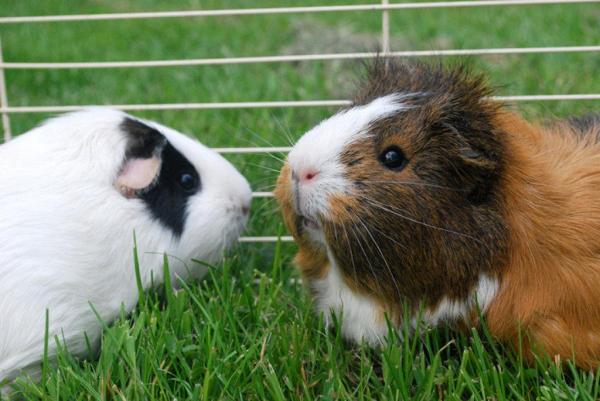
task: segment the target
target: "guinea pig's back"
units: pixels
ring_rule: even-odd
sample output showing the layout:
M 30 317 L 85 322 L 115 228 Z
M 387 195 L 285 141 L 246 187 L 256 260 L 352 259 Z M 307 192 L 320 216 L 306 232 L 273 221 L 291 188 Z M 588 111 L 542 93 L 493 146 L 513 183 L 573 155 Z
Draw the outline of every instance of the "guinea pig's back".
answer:
M 138 202 L 126 202 L 112 186 L 111 174 L 106 174 L 108 166 L 116 170 L 123 152 L 119 150 L 121 139 L 110 132 L 108 125 L 94 131 L 64 130 L 52 121 L 24 134 L 0 146 L 0 380 L 4 377 L 3 366 L 26 366 L 29 360 L 36 361 L 40 350 L 27 344 L 37 344 L 44 334 L 46 308 L 50 309 L 50 329 L 55 321 L 70 329 L 63 332 L 72 352 L 83 353 L 86 346 L 78 340 L 70 342 L 70 337 L 97 325 L 96 317 L 89 311 L 89 302 L 105 315 L 118 312 L 121 301 L 129 308 L 136 303 L 135 291 L 130 291 L 119 283 L 132 283 L 133 268 L 116 272 L 114 266 L 132 266 L 132 228 L 123 223 L 146 217 L 140 211 L 144 207 Z
M 502 276 L 502 285 L 486 316 L 486 320 L 492 334 L 499 339 L 515 343 L 520 338 L 519 329 L 526 330 L 531 340 L 551 355 L 560 355 L 567 359 L 576 351 L 578 366 L 595 367 L 600 363 L 600 340 L 596 333 L 600 331 L 600 305 L 597 294 L 600 287 L 600 138 L 600 119 L 597 114 L 580 117 L 556 120 L 542 127 L 534 126 L 515 118 L 507 119 L 503 127 L 510 158 L 506 164 L 503 187 L 506 221 L 511 234 L 509 244 L 510 256 Z
M 580 134 L 584 136 L 589 136 L 596 142 L 600 142 L 600 113 L 593 113 L 569 118 L 566 121 L 572 128 Z
M 120 212 L 113 208 L 111 213 L 100 213 L 105 209 L 110 211 L 110 203 L 119 201 L 120 197 L 112 188 L 110 174 L 106 174 L 106 166 L 111 166 L 116 176 L 117 159 L 123 155 L 118 148 L 119 140 L 106 129 L 103 136 L 84 130 L 61 130 L 61 125 L 51 121 L 22 135 L 0 147 L 0 260 L 10 263 L 10 255 L 14 254 L 17 244 L 27 243 L 31 252 L 19 254 L 21 260 L 29 255 L 32 260 L 36 255 L 35 249 L 49 249 L 54 241 L 59 241 L 61 250 L 65 248 L 66 235 L 76 236 L 83 231 L 87 233 L 90 219 L 94 219 L 96 213 L 102 214 L 104 219 Z M 74 243 L 82 242 L 80 236 Z M 102 149 L 112 149 L 103 153 Z M 0 264 L 0 273 L 3 268 Z

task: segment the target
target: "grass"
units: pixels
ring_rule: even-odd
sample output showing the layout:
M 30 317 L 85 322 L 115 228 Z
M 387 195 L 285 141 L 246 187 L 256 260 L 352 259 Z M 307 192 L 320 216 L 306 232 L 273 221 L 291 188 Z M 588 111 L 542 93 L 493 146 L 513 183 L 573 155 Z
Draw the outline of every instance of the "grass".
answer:
M 599 397 L 598 375 L 545 362 L 526 368 L 518 355 L 491 341 L 484 330 L 466 335 L 443 329 L 427 330 L 403 343 L 395 339 L 379 351 L 344 343 L 336 329 L 327 332 L 314 312 L 290 262 L 295 247 L 291 244 L 241 245 L 221 264 L 211 269 L 205 281 L 188 283 L 177 295 L 162 287 L 146 294 L 134 313 L 107 324 L 100 354 L 86 361 L 76 361 L 66 352 L 61 352 L 57 366 L 46 366 L 40 383 L 19 382 L 16 389 L 24 399 L 88 400 L 93 399 L 240 399 L 363 399 L 495 399 L 593 400 Z M 166 59 L 372 50 L 379 36 L 379 13 L 338 13 L 332 14 L 57 23 L 0 26 L 0 32 L 6 61 L 65 61 Z M 38 105 L 237 101 L 348 98 L 360 67 L 357 62 L 309 62 L 228 66 L 100 70 L 6 71 L 10 105 Z M 391 13 L 393 49 L 471 48 L 600 44 L 600 6 L 593 4 L 400 11 Z M 210 146 L 285 146 L 334 110 L 325 108 L 297 109 L 184 111 L 134 113 L 156 120 L 193 135 Z M 485 72 L 501 94 L 600 93 L 600 57 L 593 53 L 477 57 L 465 60 L 476 69 Z M 320 4 L 320 1 L 230 0 L 123 1 L 83 0 L 77 2 L 24 0 L 17 2 L 0 2 L 0 15 L 30 15 Z M 259 191 L 271 190 L 281 161 L 266 155 L 229 157 Z M 517 106 L 526 116 L 534 119 L 581 113 L 598 108 L 598 102 L 525 102 Z M 272 199 L 256 200 L 246 235 L 285 233 Z M 21 114 L 10 116 L 14 132 L 24 132 L 47 115 Z M 330 0 L 328 4 L 366 3 L 360 0 Z

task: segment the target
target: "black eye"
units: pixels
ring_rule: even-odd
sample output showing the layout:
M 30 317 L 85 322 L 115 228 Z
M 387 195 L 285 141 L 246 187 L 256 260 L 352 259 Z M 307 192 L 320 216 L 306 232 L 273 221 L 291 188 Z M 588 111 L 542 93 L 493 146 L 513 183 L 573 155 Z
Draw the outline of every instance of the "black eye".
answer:
M 179 175 L 179 184 L 184 190 L 189 191 L 193 190 L 195 189 L 197 185 L 197 181 L 194 175 L 193 175 L 189 173 L 185 172 Z
M 392 146 L 387 148 L 380 154 L 379 159 L 382 164 L 389 169 L 393 170 L 398 171 L 402 170 L 405 166 L 407 162 L 403 152 L 396 146 Z

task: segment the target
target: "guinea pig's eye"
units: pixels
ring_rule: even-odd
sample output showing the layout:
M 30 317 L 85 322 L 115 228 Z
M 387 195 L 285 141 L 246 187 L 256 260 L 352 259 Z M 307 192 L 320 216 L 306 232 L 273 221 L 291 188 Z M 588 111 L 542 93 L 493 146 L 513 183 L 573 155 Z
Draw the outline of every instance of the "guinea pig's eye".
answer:
M 183 173 L 179 175 L 179 184 L 184 190 L 189 191 L 190 191 L 196 188 L 197 182 L 196 178 L 191 174 L 186 172 Z
M 392 146 L 387 148 L 381 153 L 379 157 L 379 161 L 387 168 L 393 170 L 398 171 L 402 170 L 405 166 L 407 162 L 403 152 L 396 146 Z

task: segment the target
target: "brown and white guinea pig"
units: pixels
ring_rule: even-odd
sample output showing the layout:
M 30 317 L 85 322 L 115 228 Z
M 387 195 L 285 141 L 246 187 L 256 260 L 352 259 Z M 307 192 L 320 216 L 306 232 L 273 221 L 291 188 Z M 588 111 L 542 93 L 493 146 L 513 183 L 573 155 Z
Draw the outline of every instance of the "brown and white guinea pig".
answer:
M 394 325 L 401 325 L 404 304 L 408 305 L 413 324 L 420 315 L 427 325 L 446 323 L 476 327 L 480 309 L 492 334 L 500 341 L 516 344 L 522 329 L 523 346 L 530 361 L 534 352 L 572 360 L 584 369 L 600 366 L 600 117 L 574 118 L 542 126 L 531 124 L 491 98 L 485 80 L 460 68 L 450 69 L 435 65 L 380 59 L 373 64 L 352 105 L 324 121 L 305 134 L 292 149 L 278 179 L 276 192 L 287 226 L 300 246 L 296 261 L 314 297 L 318 309 L 327 317 L 343 311 L 342 332 L 348 339 L 379 344 L 387 333 L 386 315 Z

